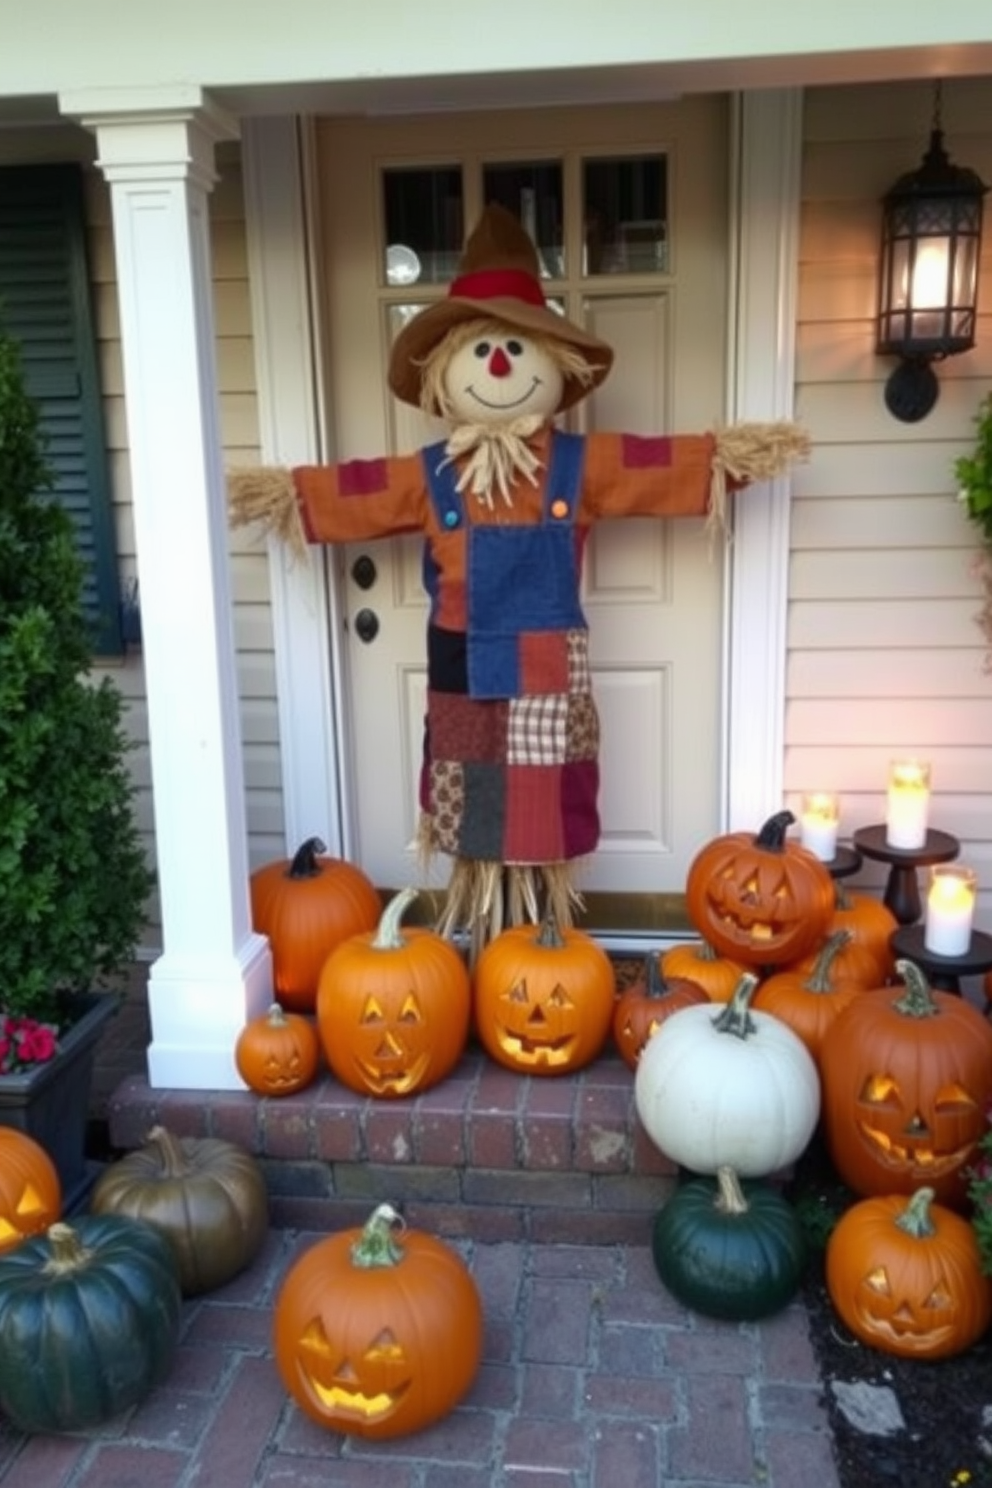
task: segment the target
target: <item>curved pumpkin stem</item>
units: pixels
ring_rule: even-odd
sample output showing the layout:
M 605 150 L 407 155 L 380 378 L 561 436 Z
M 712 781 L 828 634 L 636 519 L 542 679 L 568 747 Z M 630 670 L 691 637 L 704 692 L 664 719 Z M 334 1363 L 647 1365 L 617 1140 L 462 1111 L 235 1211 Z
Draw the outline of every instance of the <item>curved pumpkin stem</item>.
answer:
M 905 992 L 892 1005 L 897 1012 L 910 1017 L 921 1018 L 939 1015 L 940 1009 L 933 996 L 930 984 L 923 970 L 914 962 L 907 959 L 900 959 L 895 962 L 895 969 L 905 983 Z
M 661 1000 L 667 995 L 669 990 L 667 981 L 663 975 L 661 970 L 659 957 L 655 954 L 646 957 L 644 963 L 644 995 L 649 1000 Z
M 407 944 L 400 928 L 402 919 L 406 911 L 418 896 L 419 891 L 412 887 L 407 887 L 396 894 L 388 903 L 382 914 L 374 937 L 370 944 L 374 950 L 400 950 Z
M 275 1029 L 285 1028 L 287 1025 L 287 1021 L 284 1009 L 277 1001 L 270 1005 L 265 1016 L 265 1020 L 268 1026 Z
M 326 852 L 326 846 L 319 837 L 314 836 L 305 840 L 298 848 L 287 871 L 285 876 L 290 879 L 312 878 L 320 875 L 323 871 L 322 866 L 317 860 L 319 855 Z
M 789 826 L 793 825 L 796 819 L 792 811 L 784 810 L 767 819 L 754 839 L 754 845 L 762 850 L 772 852 L 783 852 L 786 845 L 786 833 Z
M 89 1263 L 93 1253 L 91 1249 L 83 1245 L 74 1229 L 63 1221 L 58 1221 L 47 1228 L 46 1236 L 51 1246 L 51 1255 L 42 1268 L 46 1274 L 54 1276 L 66 1275 L 83 1268 Z
M 545 911 L 534 944 L 539 947 L 548 949 L 559 950 L 565 947 L 566 943 L 560 930 L 557 915 L 549 906 Z
M 718 1191 L 714 1207 L 723 1214 L 740 1216 L 749 1212 L 749 1206 L 742 1190 L 737 1173 L 731 1166 L 725 1164 L 718 1167 L 716 1173 Z
M 804 983 L 805 989 L 816 994 L 828 994 L 832 991 L 831 972 L 833 963 L 842 948 L 852 940 L 851 932 L 842 929 L 829 937 L 817 954 L 811 973 Z
M 750 1002 L 759 980 L 753 973 L 745 972 L 738 982 L 730 999 L 717 1016 L 712 1019 L 712 1026 L 717 1032 L 730 1034 L 743 1039 L 756 1032 L 757 1027 L 750 1015 Z
M 155 1150 L 161 1165 L 163 1174 L 168 1177 L 176 1177 L 187 1173 L 190 1166 L 180 1139 L 174 1134 L 162 1125 L 156 1125 L 149 1130 L 146 1140 L 147 1145 Z
M 404 1227 L 404 1220 L 390 1204 L 384 1203 L 377 1206 L 350 1249 L 352 1264 L 361 1270 L 395 1266 L 403 1259 L 405 1252 L 397 1241 L 393 1230 Z
M 914 1192 L 905 1209 L 895 1219 L 895 1224 L 902 1230 L 914 1238 L 929 1238 L 937 1232 L 929 1209 L 935 1198 L 935 1189 L 928 1187 L 922 1187 Z

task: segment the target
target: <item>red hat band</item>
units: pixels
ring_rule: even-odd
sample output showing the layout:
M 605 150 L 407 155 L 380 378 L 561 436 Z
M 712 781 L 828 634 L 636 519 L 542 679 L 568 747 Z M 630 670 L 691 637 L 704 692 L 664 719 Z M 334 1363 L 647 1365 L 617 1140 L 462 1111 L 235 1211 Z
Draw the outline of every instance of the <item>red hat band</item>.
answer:
M 525 271 L 509 269 L 491 269 L 471 272 L 457 277 L 450 286 L 447 296 L 477 300 L 500 298 L 516 299 L 532 305 L 543 307 L 547 304 L 539 282 Z

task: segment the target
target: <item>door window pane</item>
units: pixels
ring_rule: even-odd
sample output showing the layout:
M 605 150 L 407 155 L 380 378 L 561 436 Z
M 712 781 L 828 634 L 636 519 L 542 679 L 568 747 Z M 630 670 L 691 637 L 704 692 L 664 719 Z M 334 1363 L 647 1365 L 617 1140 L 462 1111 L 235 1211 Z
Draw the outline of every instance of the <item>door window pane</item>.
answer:
M 583 162 L 584 273 L 591 275 L 625 273 L 667 273 L 669 269 L 668 246 L 669 241 L 667 160 L 664 155 L 589 159 Z
M 383 171 L 385 242 L 384 276 L 387 286 L 398 287 L 415 284 L 447 282 L 456 274 L 463 244 L 463 186 L 460 166 L 436 166 L 432 167 L 390 168 Z
M 520 220 L 537 247 L 542 277 L 559 278 L 565 273 L 564 248 L 563 174 L 560 162 L 533 162 L 491 163 L 483 167 L 483 199 L 486 204 L 498 203 L 514 213 Z

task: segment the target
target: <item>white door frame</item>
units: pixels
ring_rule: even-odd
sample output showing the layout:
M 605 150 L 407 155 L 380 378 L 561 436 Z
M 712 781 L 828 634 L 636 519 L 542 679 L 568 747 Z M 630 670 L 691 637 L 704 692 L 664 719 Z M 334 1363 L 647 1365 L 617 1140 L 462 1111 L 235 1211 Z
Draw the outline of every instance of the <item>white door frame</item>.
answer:
M 728 411 L 731 419 L 791 418 L 793 409 L 802 114 L 801 89 L 747 92 L 736 99 L 731 167 L 733 229 Z M 311 156 L 296 120 L 262 117 L 243 122 L 243 166 L 263 462 L 303 464 L 328 457 L 319 421 L 319 310 L 307 265 L 317 261 L 306 203 L 314 200 L 307 174 Z M 728 554 L 721 819 L 727 829 L 756 827 L 781 805 L 784 748 L 785 640 L 789 539 L 789 481 L 782 478 L 745 494 L 736 504 L 733 539 Z M 314 552 L 306 562 L 294 562 L 280 545 L 271 545 L 272 593 L 287 852 L 308 836 L 320 834 L 331 852 L 347 856 L 351 836 L 340 722 L 342 690 L 339 601 L 334 567 Z

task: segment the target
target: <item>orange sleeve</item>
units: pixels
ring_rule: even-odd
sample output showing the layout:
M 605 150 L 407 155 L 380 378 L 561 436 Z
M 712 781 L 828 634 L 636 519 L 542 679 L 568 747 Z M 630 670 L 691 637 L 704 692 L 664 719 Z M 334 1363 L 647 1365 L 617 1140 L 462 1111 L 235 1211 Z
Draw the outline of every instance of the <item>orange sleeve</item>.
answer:
M 588 435 L 584 470 L 582 511 L 591 520 L 631 516 L 705 516 L 708 510 L 715 440 L 711 434 L 646 437 L 615 433 L 593 433 Z
M 307 541 L 313 543 L 359 541 L 423 530 L 427 519 L 428 499 L 422 456 L 418 454 L 352 461 L 324 466 L 297 467 L 291 472 Z

